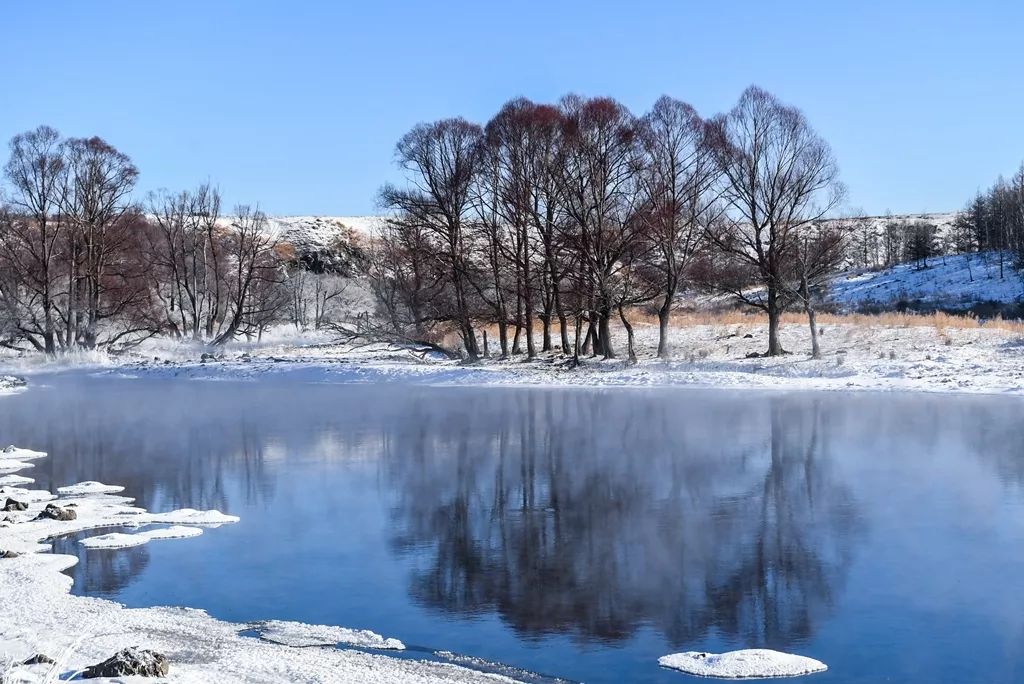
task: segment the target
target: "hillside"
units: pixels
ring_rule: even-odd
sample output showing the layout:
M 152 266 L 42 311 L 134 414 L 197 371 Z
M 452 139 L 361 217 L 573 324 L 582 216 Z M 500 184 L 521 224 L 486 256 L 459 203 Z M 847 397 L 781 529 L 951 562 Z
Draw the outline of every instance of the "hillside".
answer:
M 1024 282 L 1020 273 L 1012 268 L 1012 257 L 1006 254 L 1001 275 L 998 251 L 973 254 L 929 258 L 926 269 L 911 263 L 876 270 L 852 270 L 836 275 L 826 299 L 838 310 L 851 311 L 902 309 L 960 311 L 999 312 L 1015 308 L 1024 296 Z

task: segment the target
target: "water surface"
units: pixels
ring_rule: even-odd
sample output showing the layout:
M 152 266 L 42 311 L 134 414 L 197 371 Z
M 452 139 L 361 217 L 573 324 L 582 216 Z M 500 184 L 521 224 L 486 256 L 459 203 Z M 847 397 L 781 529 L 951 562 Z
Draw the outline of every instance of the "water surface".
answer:
M 688 677 L 657 668 L 657 657 L 675 651 L 770 647 L 821 658 L 831 669 L 808 682 L 1014 682 L 1024 680 L 1024 443 L 1020 400 L 995 397 L 733 392 L 702 390 L 463 388 L 399 384 L 310 384 L 282 377 L 255 383 L 122 378 L 71 373 L 49 377 L 24 394 L 0 399 L 0 440 L 51 452 L 28 473 L 47 489 L 88 479 L 121 484 L 148 509 L 215 508 L 243 519 L 190 540 L 156 542 L 129 550 L 84 552 L 71 539 L 58 542 L 58 551 L 80 555 L 73 591 L 137 605 L 188 605 L 237 622 L 273 618 L 368 628 L 426 650 L 445 649 L 568 679 L 590 682 L 682 682 Z

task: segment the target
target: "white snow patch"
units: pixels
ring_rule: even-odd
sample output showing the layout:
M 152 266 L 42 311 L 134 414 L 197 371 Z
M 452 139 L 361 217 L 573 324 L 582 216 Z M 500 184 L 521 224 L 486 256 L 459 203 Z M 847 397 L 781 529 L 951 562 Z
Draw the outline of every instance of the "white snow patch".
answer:
M 133 518 L 130 523 L 135 525 L 152 524 L 171 524 L 194 525 L 210 527 L 215 527 L 225 524 L 239 522 L 239 517 L 225 514 L 217 510 L 200 511 L 193 509 L 186 508 L 168 512 L 155 514 L 145 512 Z
M 0 458 L 0 473 L 9 473 L 28 468 L 34 467 L 34 465 L 30 463 L 13 459 Z
M 34 482 L 33 478 L 17 475 L 5 475 L 0 477 L 0 487 L 7 487 L 9 486 L 16 487 L 23 484 L 28 484 Z
M 697 676 L 738 679 L 738 678 L 792 677 L 824 671 L 828 668 L 824 663 L 808 657 L 766 649 L 745 649 L 718 654 L 699 652 L 686 652 L 671 654 L 659 658 L 659 664 L 664 667 Z
M 256 625 L 256 629 L 264 640 L 292 647 L 325 646 L 343 645 L 364 648 L 392 650 L 405 650 L 405 645 L 395 638 L 385 638 L 379 634 L 368 630 L 358 630 L 336 626 L 314 625 L 291 621 L 271 620 Z
M 831 283 L 829 296 L 830 302 L 844 309 L 855 309 L 863 307 L 891 308 L 901 301 L 951 309 L 966 309 L 981 302 L 1018 303 L 1024 295 L 1024 283 L 1019 272 L 1013 268 L 1013 256 L 1004 253 L 1002 265 L 998 251 L 929 258 L 927 268 L 924 264 L 906 263 L 882 269 L 854 270 L 838 274 Z
M 5 458 L 22 461 L 32 460 L 47 457 L 47 452 L 31 450 L 17 447 L 12 444 L 0 450 L 0 457 Z
M 58 493 L 62 496 L 83 496 L 93 494 L 115 494 L 123 491 L 125 487 L 116 485 L 107 485 L 100 482 L 92 481 L 85 481 L 76 484 L 58 488 Z
M 187 538 L 202 535 L 202 529 L 196 527 L 178 526 L 171 527 L 145 531 L 133 534 L 117 533 L 112 533 L 80 540 L 80 544 L 89 549 L 118 549 L 139 546 L 153 540 Z

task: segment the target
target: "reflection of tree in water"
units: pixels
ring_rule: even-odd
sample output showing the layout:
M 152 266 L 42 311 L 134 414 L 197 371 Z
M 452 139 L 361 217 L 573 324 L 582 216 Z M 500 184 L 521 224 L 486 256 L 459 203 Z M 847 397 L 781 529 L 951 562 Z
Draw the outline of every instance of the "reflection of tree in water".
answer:
M 409 419 L 418 427 L 387 444 L 388 463 L 399 490 L 397 548 L 431 553 L 430 566 L 413 576 L 411 590 L 417 600 L 444 610 L 467 614 L 495 611 L 526 636 L 565 631 L 586 639 L 616 640 L 628 637 L 642 624 L 651 624 L 677 644 L 700 638 L 714 628 L 747 644 L 781 645 L 807 637 L 832 602 L 849 564 L 849 542 L 856 537 L 854 501 L 845 485 L 832 473 L 827 453 L 828 412 L 820 404 L 781 399 L 742 403 L 749 413 L 736 414 L 737 403 L 716 399 L 575 392 L 518 392 L 470 403 L 460 416 L 426 410 Z

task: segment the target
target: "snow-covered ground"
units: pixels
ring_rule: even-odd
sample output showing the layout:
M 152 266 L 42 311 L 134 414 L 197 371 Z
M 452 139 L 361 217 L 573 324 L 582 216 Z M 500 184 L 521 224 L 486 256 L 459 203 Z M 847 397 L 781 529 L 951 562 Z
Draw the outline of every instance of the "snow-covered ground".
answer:
M 942 309 L 967 309 L 979 303 L 996 302 L 1004 304 L 1020 302 L 1024 296 L 1024 279 L 1013 267 L 1013 256 L 1005 254 L 1001 270 L 998 252 L 931 257 L 926 268 L 913 263 L 901 264 L 887 269 L 850 271 L 837 275 L 833 281 L 829 295 L 830 301 L 841 309 L 850 310 L 874 307 L 888 309 L 901 302 Z
M 631 366 L 620 360 L 583 359 L 579 368 L 559 354 L 541 354 L 531 362 L 520 354 L 508 360 L 488 359 L 471 366 L 390 344 L 356 345 L 333 343 L 327 334 L 283 335 L 259 345 L 236 345 L 220 351 L 215 361 L 199 362 L 204 348 L 164 343 L 143 348 L 131 356 L 107 357 L 101 354 L 48 361 L 37 355 L 0 358 L 0 372 L 25 376 L 31 385 L 36 374 L 82 366 L 130 377 L 169 377 L 211 380 L 242 379 L 253 381 L 274 375 L 310 382 L 364 382 L 397 381 L 437 384 L 631 386 L 688 385 L 707 387 L 836 390 L 900 390 L 942 392 L 1024 394 L 1024 327 L 1001 324 L 958 326 L 958 319 L 941 317 L 887 316 L 824 317 L 820 323 L 822 358 L 816 361 L 809 356 L 809 333 L 806 323 L 794 315 L 780 328 L 783 345 L 791 354 L 773 358 L 747 358 L 767 349 L 767 330 L 762 318 L 732 315 L 725 323 L 715 319 L 683 321 L 671 329 L 672 360 L 655 359 L 657 327 L 644 324 L 636 326 L 639 363 Z M 625 341 L 621 331 L 616 331 L 619 354 L 624 355 Z
M 404 682 L 427 684 L 510 682 L 514 680 L 444 663 L 408 660 L 337 648 L 343 646 L 388 650 L 403 650 L 404 644 L 369 631 L 286 622 L 239 625 L 216 620 L 201 610 L 178 608 L 128 609 L 112 601 L 70 595 L 71 577 L 61 572 L 78 562 L 75 556 L 46 553 L 51 537 L 113 527 L 148 527 L 143 532 L 99 534 L 81 541 L 87 549 L 118 548 L 159 539 L 178 539 L 200 534 L 202 530 L 238 520 L 217 511 L 180 510 L 154 514 L 133 506 L 130 498 L 110 493 L 111 487 L 91 481 L 69 486 L 59 494 L 8 485 L 0 489 L 0 504 L 8 510 L 0 514 L 0 679 L 4 684 L 48 682 L 73 678 L 75 674 L 127 647 L 141 647 L 166 655 L 172 664 L 164 682 L 345 682 L 343 683 Z M 12 448 L 5 450 L 6 457 L 28 468 L 30 460 L 46 457 L 42 453 Z M 23 663 L 41 654 L 54 662 Z M 242 636 L 251 629 L 264 637 Z
M 506 360 L 488 359 L 472 366 L 390 344 L 354 345 L 333 342 L 327 333 L 300 335 L 282 331 L 259 345 L 233 345 L 219 352 L 216 361 L 199 362 L 205 348 L 164 342 L 147 345 L 131 355 L 109 357 L 101 353 L 49 360 L 37 355 L 0 357 L 0 373 L 24 376 L 31 384 L 35 375 L 76 366 L 130 377 L 169 377 L 211 380 L 242 379 L 253 381 L 274 375 L 312 382 L 362 382 L 399 381 L 435 384 L 631 386 L 688 385 L 707 387 L 836 390 L 898 390 L 940 392 L 1024 394 L 1024 325 L 967 323 L 951 317 L 882 316 L 825 316 L 820 322 L 822 359 L 809 357 L 809 330 L 799 316 L 791 316 L 781 329 L 782 343 L 791 354 L 773 358 L 747 357 L 767 349 L 767 330 L 762 318 L 733 315 L 724 319 L 682 320 L 671 329 L 672 360 L 656 360 L 657 327 L 645 324 L 636 325 L 638 364 L 631 366 L 620 360 L 584 359 L 576 369 L 561 354 L 541 354 L 531 362 L 521 354 Z M 624 356 L 626 342 L 621 331 L 615 331 L 618 352 Z

